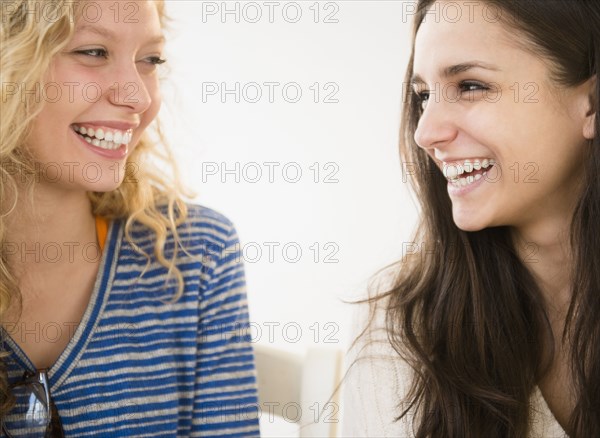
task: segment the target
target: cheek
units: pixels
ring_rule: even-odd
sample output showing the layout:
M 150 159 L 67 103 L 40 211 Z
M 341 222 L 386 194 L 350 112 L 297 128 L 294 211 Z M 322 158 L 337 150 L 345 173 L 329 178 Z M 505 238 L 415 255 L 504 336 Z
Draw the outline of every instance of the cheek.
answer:
M 27 145 L 41 157 L 50 149 L 56 150 L 59 144 L 65 143 L 64 136 L 71 132 L 69 127 L 77 118 L 82 113 L 100 98 L 98 94 L 98 79 L 91 75 L 85 75 L 76 68 L 70 69 L 59 64 L 53 66 L 36 96 L 44 107 L 33 122 L 30 140 Z M 53 147 L 45 147 L 49 144 Z
M 503 98 L 495 100 L 491 94 L 489 98 L 483 95 L 479 95 L 475 101 L 471 102 L 468 101 L 456 103 L 460 106 L 460 123 L 476 131 L 489 133 L 498 132 L 512 116 L 514 109 L 511 104 Z
M 544 152 L 545 139 L 553 135 L 547 126 L 543 126 L 539 123 L 545 116 L 538 111 L 535 104 L 519 105 L 503 99 L 497 102 L 489 102 L 483 107 L 479 107 L 465 114 L 464 123 L 470 127 L 470 132 L 477 142 L 487 148 L 505 167 L 521 161 L 528 162 Z
M 25 144 L 26 149 L 30 152 L 36 161 L 44 161 L 48 158 L 45 152 L 47 149 L 44 145 L 44 136 L 53 134 L 49 130 L 52 125 L 52 120 L 48 120 L 47 111 L 46 107 L 36 118 L 31 127 L 31 131 Z
M 162 95 L 158 86 L 153 84 L 148 86 L 147 91 L 151 99 L 151 103 L 144 113 L 141 116 L 140 121 L 140 125 L 134 134 L 132 145 L 136 145 L 142 137 L 146 129 L 154 120 L 157 116 L 160 110 L 162 102 Z
M 157 83 L 149 84 L 148 91 L 151 99 L 151 103 L 147 110 L 144 113 L 141 121 L 144 128 L 148 126 L 155 119 L 159 112 L 161 107 L 162 101 L 162 95 L 159 87 Z
M 73 104 L 69 103 L 68 99 L 62 99 L 55 102 L 44 102 L 44 106 L 40 113 L 35 117 L 31 127 L 31 131 L 25 146 L 32 154 L 35 159 L 39 161 L 49 161 L 61 151 L 63 144 L 67 141 L 70 130 L 69 126 L 72 122 L 73 108 Z
M 510 138 L 510 130 L 506 127 L 511 126 L 510 122 L 505 116 L 500 105 L 491 103 L 481 106 L 473 106 L 470 111 L 465 111 L 459 123 L 459 125 L 467 135 L 465 143 L 482 155 L 489 153 L 495 155 L 497 159 L 500 159 L 506 147 L 508 138 Z
M 107 81 L 106 77 L 96 70 L 85 67 L 63 59 L 58 59 L 52 67 L 50 82 L 57 85 L 61 88 L 61 99 L 57 104 L 69 105 L 73 108 L 86 107 L 101 100 L 104 92 L 107 88 Z

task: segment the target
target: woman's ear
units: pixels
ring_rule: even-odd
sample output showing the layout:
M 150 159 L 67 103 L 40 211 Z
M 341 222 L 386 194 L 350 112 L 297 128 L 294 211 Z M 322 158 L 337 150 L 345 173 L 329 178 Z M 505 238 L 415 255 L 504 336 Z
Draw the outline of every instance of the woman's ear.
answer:
M 597 75 L 593 75 L 587 82 L 589 82 L 589 87 L 587 88 L 589 91 L 589 96 L 583 128 L 583 134 L 586 139 L 591 140 L 595 138 L 598 133 L 596 131 L 596 120 L 599 112 L 598 103 L 596 100 L 597 80 Z

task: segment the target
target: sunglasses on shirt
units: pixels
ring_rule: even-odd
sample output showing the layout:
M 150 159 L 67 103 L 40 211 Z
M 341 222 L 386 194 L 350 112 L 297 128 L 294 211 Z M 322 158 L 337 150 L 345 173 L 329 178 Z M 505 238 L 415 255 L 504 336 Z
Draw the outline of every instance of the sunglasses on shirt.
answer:
M 47 374 L 46 370 L 39 370 L 36 372 L 26 371 L 22 379 L 11 386 L 11 391 L 15 399 L 15 404 L 5 419 L 2 420 L 2 431 L 7 438 L 64 438 L 64 433 L 58 412 L 51 399 Z

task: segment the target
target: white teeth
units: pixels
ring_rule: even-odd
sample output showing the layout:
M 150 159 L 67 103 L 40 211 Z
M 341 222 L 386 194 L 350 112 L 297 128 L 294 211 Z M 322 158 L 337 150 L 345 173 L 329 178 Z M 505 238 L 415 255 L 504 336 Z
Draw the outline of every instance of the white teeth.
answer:
M 470 175 L 465 178 L 465 177 L 458 178 L 451 180 L 451 183 L 458 187 L 463 187 L 472 184 L 476 181 L 480 180 L 482 177 L 481 173 L 474 176 Z
M 465 172 L 471 172 L 473 170 L 473 166 L 470 160 L 465 160 L 464 165 Z
M 463 169 L 459 165 L 455 164 L 449 164 L 444 163 L 444 165 L 443 172 L 445 177 L 449 179 L 453 179 L 457 178 L 457 176 L 463 173 Z
M 95 130 L 91 128 L 80 127 L 76 125 L 73 125 L 73 129 L 80 134 L 89 144 L 106 149 L 118 149 L 121 145 L 130 143 L 132 139 L 132 129 L 125 132 L 117 131 L 119 130 L 110 131 L 99 128 Z
M 488 172 L 484 172 L 481 174 L 469 175 L 465 177 L 448 178 L 450 182 L 454 185 L 458 187 L 463 187 L 474 183 L 475 182 L 480 180 L 486 176 Z M 455 167 L 451 165 L 452 166 L 447 166 L 450 168 Z
M 457 181 L 459 176 L 465 173 L 469 173 L 475 170 L 487 169 L 489 167 L 495 164 L 495 160 L 486 158 L 481 161 L 478 159 L 470 160 L 472 159 L 466 159 L 462 164 L 457 162 L 451 163 L 447 163 L 443 162 L 443 174 L 447 179 Z

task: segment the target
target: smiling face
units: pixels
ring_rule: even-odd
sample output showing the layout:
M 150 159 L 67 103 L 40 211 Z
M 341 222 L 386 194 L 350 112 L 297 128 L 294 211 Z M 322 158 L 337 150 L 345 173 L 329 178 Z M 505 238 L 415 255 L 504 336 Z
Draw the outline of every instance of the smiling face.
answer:
M 113 190 L 122 183 L 126 161 L 146 128 L 157 115 L 161 102 L 157 66 L 160 62 L 164 44 L 157 7 L 153 1 L 122 2 L 93 2 L 93 8 L 81 7 L 82 15 L 76 17 L 74 34 L 64 49 L 54 57 L 45 79 L 46 83 L 40 95 L 45 101 L 44 107 L 33 123 L 31 135 L 26 145 L 34 157 L 41 172 L 41 183 L 52 183 L 64 188 L 103 192 Z
M 416 36 L 414 52 L 413 89 L 424 98 L 422 105 L 423 110 L 414 136 L 416 143 L 434 159 L 449 180 L 448 191 L 452 204 L 454 222 L 461 230 L 474 231 L 493 226 L 508 225 L 524 228 L 534 226 L 547 218 L 559 218 L 572 211 L 574 201 L 578 199 L 581 168 L 590 137 L 590 118 L 586 116 L 591 81 L 574 88 L 561 89 L 551 81 L 549 62 L 523 49 L 524 37 L 500 23 L 485 21 L 482 14 L 470 14 L 468 8 L 460 2 L 454 3 L 463 7 L 460 21 L 454 22 L 426 19 L 421 25 Z

